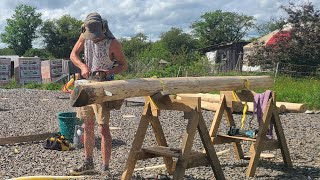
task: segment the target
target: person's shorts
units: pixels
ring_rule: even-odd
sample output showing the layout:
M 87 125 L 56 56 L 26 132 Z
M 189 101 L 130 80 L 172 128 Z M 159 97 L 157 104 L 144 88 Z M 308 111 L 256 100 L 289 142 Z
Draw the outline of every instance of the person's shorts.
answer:
M 116 101 L 112 101 L 103 103 L 93 104 L 87 106 L 79 107 L 77 109 L 77 117 L 84 120 L 84 121 L 97 119 L 96 120 L 98 124 L 109 124 L 110 115 L 110 111 L 114 109 L 120 109 L 123 102 L 123 100 L 120 100 Z

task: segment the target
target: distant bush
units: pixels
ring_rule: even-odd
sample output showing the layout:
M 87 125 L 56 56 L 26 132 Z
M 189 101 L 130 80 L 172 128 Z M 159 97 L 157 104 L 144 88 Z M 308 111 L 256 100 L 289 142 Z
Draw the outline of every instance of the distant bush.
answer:
M 42 58 L 54 58 L 53 55 L 46 50 L 44 49 L 30 48 L 32 49 L 27 50 L 24 54 L 23 56 L 28 57 L 32 57 L 36 56 Z
M 6 89 L 12 89 L 19 88 L 22 86 L 19 84 L 14 80 L 12 80 L 7 84 L 2 87 Z
M 42 84 L 41 89 L 46 90 L 61 90 L 63 86 L 63 84 L 59 83 L 49 83 L 45 84 Z
M 42 84 L 36 83 L 29 83 L 25 85 L 22 87 L 29 89 L 41 89 L 42 88 Z

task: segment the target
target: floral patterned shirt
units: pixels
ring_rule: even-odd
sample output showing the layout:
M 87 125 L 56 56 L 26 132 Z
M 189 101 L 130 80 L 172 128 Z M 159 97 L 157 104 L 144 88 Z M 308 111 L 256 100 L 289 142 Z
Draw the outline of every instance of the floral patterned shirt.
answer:
M 100 71 L 105 71 L 110 69 L 113 67 L 114 61 L 111 60 L 109 56 L 109 49 L 112 39 L 105 38 L 105 39 L 95 43 L 91 40 L 85 40 L 84 49 L 84 60 L 86 64 L 91 72 Z

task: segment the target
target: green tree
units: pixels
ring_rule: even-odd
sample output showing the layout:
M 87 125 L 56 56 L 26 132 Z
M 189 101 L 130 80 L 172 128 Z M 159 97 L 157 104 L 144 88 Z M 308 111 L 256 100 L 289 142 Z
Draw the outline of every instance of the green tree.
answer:
M 153 43 L 151 43 L 149 47 L 144 49 L 144 51 L 143 51 L 138 54 L 138 58 L 145 61 L 149 61 L 148 59 L 154 58 L 159 60 L 161 59 L 168 60 L 168 57 L 170 57 L 170 51 L 169 51 L 167 46 L 162 42 L 161 41 L 157 41 Z
M 4 49 L 0 49 L 0 55 L 16 55 L 15 51 L 13 49 L 7 48 L 2 48 Z
M 48 50 L 42 49 L 32 48 L 28 50 L 24 53 L 24 55 L 22 56 L 28 57 L 32 57 L 37 56 L 41 58 L 52 58 L 53 56 L 48 52 L 46 51 Z
M 213 12 L 208 12 L 201 16 L 201 20 L 194 22 L 191 26 L 196 37 L 198 37 L 201 43 L 202 48 L 203 47 L 216 44 L 233 42 L 237 42 L 241 40 L 247 33 L 250 29 L 254 27 L 254 21 L 255 21 L 254 17 L 236 13 L 234 12 L 222 12 L 221 10 L 217 10 Z
M 139 33 L 129 39 L 121 38 L 120 41 L 122 45 L 123 49 L 125 55 L 128 60 L 129 68 L 128 73 L 136 75 L 139 74 L 149 68 L 150 68 L 150 65 L 145 58 L 140 58 L 144 56 L 140 54 L 142 54 L 151 47 L 152 42 L 148 41 L 148 36 L 142 33 Z
M 67 58 L 70 56 L 70 52 L 71 52 L 74 45 L 77 41 L 80 35 L 80 32 L 81 26 L 83 22 L 74 18 L 69 15 L 64 15 L 59 19 L 48 20 L 44 22 L 40 30 L 41 35 L 44 39 L 45 47 L 54 57 L 59 58 Z
M 286 43 L 282 45 L 286 49 L 283 49 L 282 53 L 288 53 L 288 59 L 291 63 L 309 65 L 320 65 L 320 50 L 319 52 L 320 46 L 320 10 L 315 8 L 311 2 L 308 2 L 301 5 L 296 5 L 292 3 L 288 6 L 282 6 L 282 8 L 288 15 L 287 23 L 292 25 L 292 29 L 291 32 L 292 40 L 290 43 L 291 46 L 288 46 Z
M 189 52 L 194 49 L 196 48 L 196 40 L 189 34 L 183 32 L 182 29 L 178 28 L 171 28 L 171 30 L 160 35 L 161 40 L 171 53 L 172 54 L 177 54 L 183 50 Z
M 283 36 L 277 36 L 277 43 L 267 46 L 259 44 L 255 45 L 253 51 L 252 55 L 249 56 L 249 61 L 251 65 L 260 65 L 264 66 L 270 64 L 274 65 L 278 62 L 288 63 L 301 65 L 316 66 L 320 65 L 320 11 L 315 9 L 313 4 L 311 2 L 307 2 L 300 5 L 296 5 L 291 3 L 287 6 L 280 6 L 287 14 L 286 22 L 292 27 L 290 31 L 289 35 Z M 312 69 L 308 70 L 304 66 L 303 69 L 296 69 L 293 71 L 308 72 L 314 71 Z
M 277 19 L 279 20 L 273 19 L 272 19 L 268 22 L 260 24 L 256 27 L 257 31 L 261 37 L 262 36 L 269 34 L 269 33 L 274 31 L 277 30 L 284 28 L 282 27 L 287 23 L 282 19 Z
M 120 41 L 123 47 L 124 54 L 130 59 L 135 57 L 139 54 L 145 50 L 145 49 L 150 47 L 151 42 L 147 40 L 148 38 L 149 37 L 142 33 L 138 33 L 133 37 L 129 39 L 123 39 L 125 38 L 120 39 Z
M 1 40 L 8 45 L 8 47 L 12 49 L 19 55 L 23 55 L 28 49 L 32 48 L 32 42 L 36 37 L 37 39 L 36 31 L 37 27 L 41 25 L 42 22 L 41 17 L 41 13 L 37 13 L 35 8 L 31 6 L 22 4 L 16 7 L 15 12 L 12 16 L 11 18 L 7 19 L 7 25 L 5 28 L 5 32 L 1 34 Z

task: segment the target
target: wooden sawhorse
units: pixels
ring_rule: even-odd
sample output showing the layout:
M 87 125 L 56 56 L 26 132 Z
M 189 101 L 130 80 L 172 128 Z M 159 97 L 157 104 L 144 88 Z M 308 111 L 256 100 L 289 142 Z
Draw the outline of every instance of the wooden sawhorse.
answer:
M 223 172 L 209 135 L 209 132 L 202 116 L 200 104 L 201 102 L 200 98 L 183 98 L 179 100 L 174 95 L 163 95 L 159 93 L 145 98 L 145 104 L 140 123 L 136 132 L 132 147 L 129 153 L 125 169 L 121 179 L 126 180 L 131 179 L 137 160 L 142 160 L 157 157 L 163 157 L 166 168 L 169 174 L 173 174 L 173 179 L 178 180 L 182 180 L 187 168 L 210 164 L 215 175 L 216 179 L 225 179 Z M 168 147 L 166 139 L 161 125 L 159 120 L 160 110 L 176 110 L 184 112 L 184 117 L 189 120 L 182 141 L 181 149 L 172 148 Z M 151 124 L 158 146 L 142 148 L 142 146 L 146 133 L 149 124 Z M 206 152 L 205 153 L 192 151 L 193 141 L 197 128 Z M 177 162 L 173 160 L 173 157 L 177 158 Z
M 292 163 L 280 119 L 278 109 L 276 105 L 275 97 L 275 93 L 272 94 L 272 98 L 270 98 L 264 111 L 262 121 L 260 126 L 258 132 L 256 139 L 240 136 L 218 135 L 218 129 L 223 115 L 224 113 L 228 126 L 235 126 L 235 124 L 231 110 L 232 106 L 232 100 L 233 102 L 236 95 L 237 101 L 248 102 L 253 102 L 255 93 L 251 91 L 247 90 L 241 90 L 243 91 L 233 93 L 232 91 L 223 91 L 219 94 L 221 94 L 220 107 L 216 112 L 209 132 L 212 140 L 213 144 L 217 144 L 232 143 L 237 157 L 239 159 L 245 159 L 240 142 L 243 141 L 251 141 L 250 152 L 251 153 L 249 165 L 246 174 L 247 177 L 253 177 L 255 173 L 257 166 L 259 162 L 261 151 L 268 150 L 281 149 L 282 156 L 285 164 L 288 167 L 292 167 Z M 277 140 L 270 140 L 266 137 L 268 128 L 269 128 L 271 121 L 273 124 L 276 132 Z

